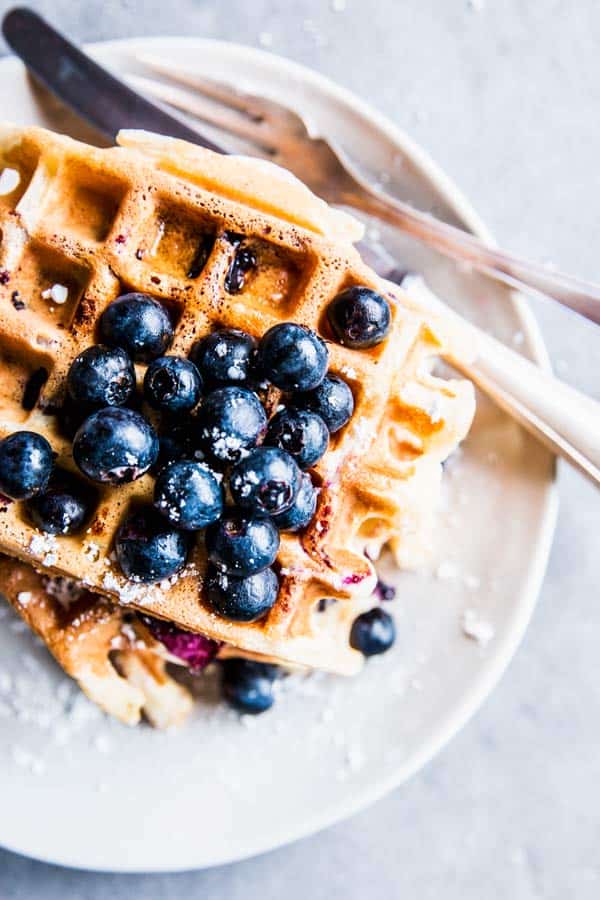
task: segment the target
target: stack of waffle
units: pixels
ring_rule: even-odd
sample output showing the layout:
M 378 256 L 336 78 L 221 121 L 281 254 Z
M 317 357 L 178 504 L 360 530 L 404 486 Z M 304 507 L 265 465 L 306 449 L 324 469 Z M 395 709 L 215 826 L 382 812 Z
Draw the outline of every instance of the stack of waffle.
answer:
M 204 595 L 205 551 L 199 542 L 180 576 L 151 586 L 126 581 L 113 559 L 114 534 L 132 506 L 152 497 L 153 481 L 149 474 L 125 486 L 101 485 L 94 514 L 83 534 L 54 537 L 38 533 L 16 502 L 2 503 L 0 514 L 0 589 L 92 700 L 126 722 L 136 722 L 142 711 L 156 724 L 167 725 L 184 717 L 190 700 L 165 670 L 165 650 L 149 635 L 137 613 L 146 613 L 219 642 L 224 653 L 350 675 L 360 669 L 363 657 L 348 642 L 352 622 L 370 603 L 376 577 L 372 562 L 387 545 L 401 566 L 418 564 L 428 549 L 443 463 L 466 434 L 474 412 L 473 390 L 468 382 L 440 379 L 431 373 L 435 357 L 464 358 L 472 353 L 448 327 L 416 307 L 400 289 L 382 281 L 363 263 L 353 244 L 363 232 L 356 220 L 330 208 L 284 171 L 235 157 L 222 157 L 184 143 L 139 132 L 123 132 L 117 148 L 97 149 L 39 129 L 5 127 L 0 132 L 0 438 L 24 428 L 46 436 L 62 468 L 75 471 L 70 444 L 61 433 L 55 413 L 62 403 L 66 374 L 73 357 L 96 341 L 97 320 L 108 304 L 125 292 L 140 291 L 163 303 L 176 323 L 172 352 L 186 357 L 195 341 L 216 328 L 237 328 L 259 338 L 274 324 L 293 321 L 308 326 L 329 340 L 324 309 L 340 289 L 364 284 L 388 297 L 393 323 L 387 340 L 371 349 L 355 350 L 330 342 L 330 370 L 350 384 L 356 405 L 350 422 L 335 436 L 311 475 L 320 488 L 316 516 L 301 534 L 282 534 L 278 560 L 280 591 L 272 610 L 257 623 L 232 622 L 215 614 Z M 241 242 L 257 263 L 238 293 L 227 291 L 227 277 Z M 68 578 L 78 599 L 67 604 L 46 587 Z

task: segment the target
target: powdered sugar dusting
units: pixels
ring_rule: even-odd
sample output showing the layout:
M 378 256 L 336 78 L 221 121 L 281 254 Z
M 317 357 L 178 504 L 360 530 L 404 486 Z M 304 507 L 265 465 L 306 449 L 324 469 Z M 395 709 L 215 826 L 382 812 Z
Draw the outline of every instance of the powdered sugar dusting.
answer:
M 29 544 L 29 550 L 34 557 L 41 558 L 44 566 L 51 567 L 55 565 L 57 561 L 57 553 L 58 547 L 56 539 L 53 535 L 46 535 L 36 534 L 31 537 Z
M 45 289 L 42 293 L 43 299 L 49 300 L 58 305 L 62 305 L 68 300 L 68 289 L 65 285 L 59 284 L 54 284 L 51 288 Z

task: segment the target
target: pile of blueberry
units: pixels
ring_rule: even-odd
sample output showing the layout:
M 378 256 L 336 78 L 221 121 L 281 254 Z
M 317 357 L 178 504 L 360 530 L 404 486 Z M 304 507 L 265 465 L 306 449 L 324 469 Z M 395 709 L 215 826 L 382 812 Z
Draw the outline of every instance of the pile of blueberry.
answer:
M 193 534 L 203 530 L 209 566 L 206 582 L 206 596 L 216 612 L 231 620 L 250 622 L 259 619 L 275 604 L 279 582 L 273 566 L 279 547 L 279 532 L 305 529 L 315 513 L 317 494 L 309 471 L 326 452 L 331 434 L 343 428 L 353 414 L 354 400 L 348 384 L 328 371 L 328 348 L 313 330 L 295 323 L 276 324 L 258 341 L 240 330 L 218 329 L 194 344 L 189 358 L 165 355 L 173 339 L 173 324 L 165 308 L 150 296 L 138 293 L 122 295 L 107 307 L 99 320 L 100 343 L 86 349 L 72 362 L 67 377 L 63 424 L 70 429 L 74 462 L 89 481 L 79 480 L 55 467 L 51 447 L 43 436 L 29 431 L 16 432 L 0 442 L 0 492 L 13 500 L 24 500 L 30 520 L 43 532 L 62 536 L 80 531 L 93 512 L 96 497 L 90 482 L 118 485 L 132 482 L 150 470 L 156 475 L 153 505 L 134 511 L 116 532 L 115 553 L 122 571 L 131 580 L 151 584 L 177 574 L 186 564 Z M 351 287 L 338 294 L 327 309 L 329 326 L 336 341 L 359 350 L 382 342 L 390 329 L 390 308 L 386 299 L 365 287 Z M 269 421 L 264 403 L 270 384 L 281 390 L 281 405 Z M 382 652 L 364 639 L 365 623 L 353 637 L 353 644 L 365 653 Z M 147 363 L 143 384 L 143 405 L 137 391 L 134 363 Z

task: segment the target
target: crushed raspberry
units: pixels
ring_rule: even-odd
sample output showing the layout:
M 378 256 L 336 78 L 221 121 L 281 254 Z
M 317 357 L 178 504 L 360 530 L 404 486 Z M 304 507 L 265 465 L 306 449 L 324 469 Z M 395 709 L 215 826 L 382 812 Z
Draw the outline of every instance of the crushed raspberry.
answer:
M 344 585 L 361 583 L 365 579 L 365 575 L 358 573 L 354 573 L 351 575 L 344 577 L 343 582 Z
M 214 658 L 219 650 L 220 644 L 202 635 L 185 631 L 172 624 L 143 614 L 142 620 L 149 629 L 155 639 L 161 642 L 170 653 L 184 661 L 193 672 L 198 672 L 205 668 Z

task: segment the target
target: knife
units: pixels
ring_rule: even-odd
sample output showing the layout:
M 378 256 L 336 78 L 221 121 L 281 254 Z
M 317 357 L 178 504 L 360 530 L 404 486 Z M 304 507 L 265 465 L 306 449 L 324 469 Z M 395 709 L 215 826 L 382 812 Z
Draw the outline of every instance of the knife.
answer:
M 47 23 L 41 16 L 27 8 L 15 8 L 7 13 L 2 24 L 2 32 L 8 44 L 32 73 L 48 90 L 80 116 L 95 126 L 101 134 L 113 141 L 121 128 L 141 129 L 185 140 L 217 152 L 225 151 L 177 118 L 138 94 L 94 61 Z

